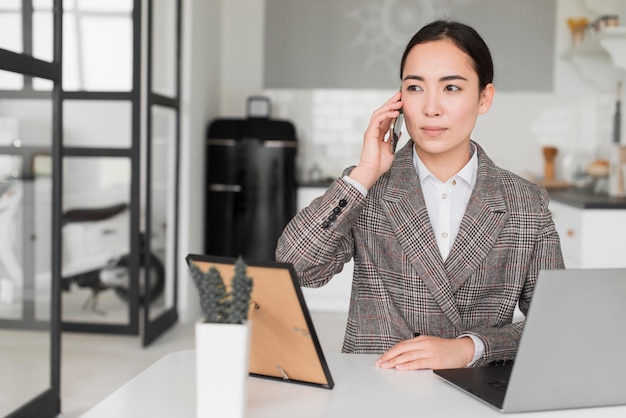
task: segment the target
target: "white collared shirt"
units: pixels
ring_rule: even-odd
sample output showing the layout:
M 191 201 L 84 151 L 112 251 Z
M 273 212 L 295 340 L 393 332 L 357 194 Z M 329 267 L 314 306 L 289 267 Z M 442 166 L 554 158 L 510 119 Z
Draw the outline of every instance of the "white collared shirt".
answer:
M 456 174 L 444 182 L 436 178 L 421 160 L 415 150 L 413 160 L 416 172 L 420 181 L 427 209 L 438 247 L 443 260 L 446 260 L 458 233 L 469 199 L 476 181 L 478 163 L 476 150 L 474 146 L 470 144 L 471 157 L 467 164 Z

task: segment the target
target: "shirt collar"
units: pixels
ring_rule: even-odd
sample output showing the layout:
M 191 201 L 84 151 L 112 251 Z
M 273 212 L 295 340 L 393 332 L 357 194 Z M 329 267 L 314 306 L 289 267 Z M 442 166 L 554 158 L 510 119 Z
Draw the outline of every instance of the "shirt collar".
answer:
M 470 141 L 469 150 L 471 154 L 470 160 L 466 164 L 454 177 L 462 179 L 472 188 L 474 187 L 476 180 L 478 164 L 478 159 L 475 145 Z M 430 177 L 439 182 L 439 181 L 430 171 L 421 160 L 414 146 L 413 161 L 416 172 L 421 183 Z

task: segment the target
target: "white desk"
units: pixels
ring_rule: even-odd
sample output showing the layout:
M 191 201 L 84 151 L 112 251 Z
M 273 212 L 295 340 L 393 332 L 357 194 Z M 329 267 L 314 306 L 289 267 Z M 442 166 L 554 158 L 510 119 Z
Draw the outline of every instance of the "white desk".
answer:
M 335 388 L 331 390 L 253 377 L 249 377 L 247 418 L 294 418 L 345 417 L 356 416 L 371 417 L 398 416 L 482 418 L 487 417 L 520 417 L 529 418 L 529 414 L 501 414 L 449 385 L 430 371 L 401 371 L 377 369 L 373 364 L 376 355 L 331 354 L 326 356 L 335 382 Z M 167 355 L 141 373 L 85 414 L 82 418 L 134 418 L 138 417 L 165 418 L 195 418 L 195 350 L 186 350 Z M 544 412 L 531 414 L 533 418 L 584 417 L 626 417 L 626 406 Z

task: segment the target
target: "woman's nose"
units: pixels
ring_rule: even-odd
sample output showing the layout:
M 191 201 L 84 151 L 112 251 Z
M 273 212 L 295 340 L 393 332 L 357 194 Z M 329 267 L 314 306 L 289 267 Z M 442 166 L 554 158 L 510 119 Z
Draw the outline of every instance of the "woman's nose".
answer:
M 433 117 L 434 116 L 438 116 L 442 114 L 441 108 L 441 104 L 438 95 L 434 92 L 430 92 L 425 95 L 425 99 L 423 111 L 425 116 Z

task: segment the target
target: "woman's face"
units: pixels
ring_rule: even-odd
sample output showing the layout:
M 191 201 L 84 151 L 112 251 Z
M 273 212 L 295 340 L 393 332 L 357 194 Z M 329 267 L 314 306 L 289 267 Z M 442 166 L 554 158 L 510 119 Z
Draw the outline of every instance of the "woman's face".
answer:
M 480 92 L 478 75 L 474 69 L 472 59 L 452 42 L 446 39 L 419 44 L 413 47 L 407 56 L 404 67 L 402 84 L 401 88 L 405 125 L 423 160 L 442 157 L 463 158 L 467 161 L 470 135 L 474 127 L 478 115 L 486 112 L 490 107 L 494 90 L 491 84 Z

